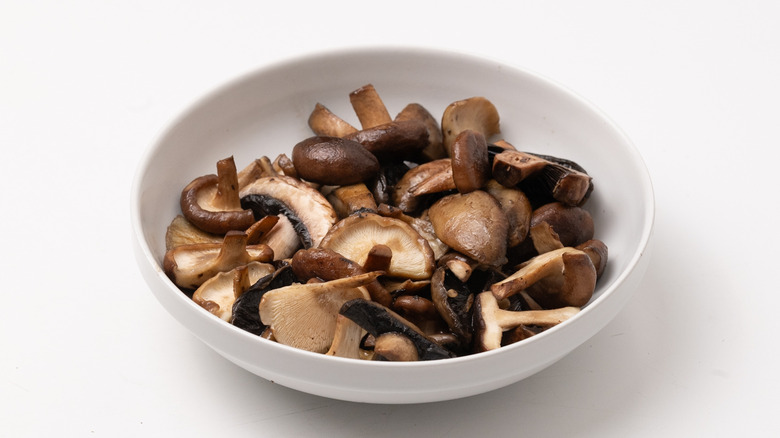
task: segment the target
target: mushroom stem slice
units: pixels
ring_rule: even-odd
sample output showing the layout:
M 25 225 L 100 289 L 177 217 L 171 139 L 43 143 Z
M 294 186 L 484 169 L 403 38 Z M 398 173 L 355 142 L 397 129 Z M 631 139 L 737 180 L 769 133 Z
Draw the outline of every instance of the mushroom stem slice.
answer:
M 255 282 L 274 271 L 273 265 L 259 262 L 252 262 L 227 272 L 220 272 L 206 281 L 194 292 L 192 299 L 196 303 L 211 313 L 228 322 L 232 320 L 233 306 L 236 300 Z
M 379 335 L 375 340 L 374 351 L 377 356 L 389 361 L 415 361 L 419 360 L 419 355 L 416 347 L 410 339 L 402 334 L 395 332 L 390 332 Z
M 353 91 L 349 95 L 350 101 L 363 129 L 368 129 L 380 125 L 392 122 L 392 119 L 386 107 L 374 86 L 371 84 L 367 84 Z
M 365 332 L 362 328 L 351 320 L 339 314 L 337 318 L 333 341 L 326 355 L 356 359 L 362 359 L 360 348 L 360 344 Z
M 535 155 L 514 150 L 504 150 L 493 157 L 492 175 L 495 180 L 506 187 L 514 187 L 522 181 L 531 176 L 543 170 L 549 163 L 549 162 Z
M 512 311 L 500 309 L 497 301 L 494 295 L 489 291 L 478 294 L 475 301 L 474 316 L 475 336 L 474 349 L 476 353 L 500 348 L 503 332 L 523 325 L 532 325 L 546 327 L 552 327 L 570 318 L 578 313 L 581 309 L 572 306 L 549 310 Z
M 310 115 L 308 121 L 309 126 L 316 135 L 321 136 L 341 137 L 356 132 L 356 128 L 333 113 L 322 104 L 316 103 L 314 109 Z
M 239 190 L 236 165 L 232 156 L 228 158 L 217 161 L 217 174 L 218 178 L 217 185 L 217 191 L 214 197 L 213 205 L 222 211 L 238 211 L 242 210 L 240 205 Z
M 565 247 L 538 255 L 522 265 L 520 269 L 510 276 L 503 280 L 493 284 L 490 289 L 497 300 L 502 300 L 511 296 L 520 291 L 527 289 L 532 297 L 546 307 L 560 307 L 569 306 L 582 307 L 589 301 L 593 294 L 596 282 L 596 270 L 589 256 L 582 251 L 569 247 Z M 533 290 L 528 289 L 538 284 Z

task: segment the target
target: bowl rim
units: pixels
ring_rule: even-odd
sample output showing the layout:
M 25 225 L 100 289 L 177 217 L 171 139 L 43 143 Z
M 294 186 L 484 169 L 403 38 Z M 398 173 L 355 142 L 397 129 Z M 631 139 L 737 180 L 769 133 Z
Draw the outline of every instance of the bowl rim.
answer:
M 466 362 L 477 361 L 494 356 L 531 344 L 541 342 L 580 320 L 587 318 L 594 308 L 614 294 L 634 271 L 647 250 L 653 232 L 655 217 L 655 195 L 649 171 L 638 149 L 621 127 L 596 105 L 568 87 L 531 69 L 498 58 L 473 53 L 431 47 L 388 45 L 372 45 L 329 49 L 278 58 L 274 61 L 251 68 L 224 81 L 182 106 L 168 122 L 163 124 L 144 151 L 134 172 L 130 194 L 131 226 L 139 264 L 142 260 L 150 264 L 168 291 L 193 310 L 214 321 L 224 331 L 243 338 L 248 342 L 258 342 L 268 348 L 278 348 L 307 359 L 367 367 L 388 368 L 419 368 L 453 366 Z M 584 107 L 603 121 L 621 140 L 628 150 L 636 168 L 643 170 L 637 179 L 644 194 L 644 206 L 643 225 L 636 250 L 629 259 L 625 268 L 600 295 L 583 307 L 580 312 L 568 320 L 528 339 L 495 350 L 443 360 L 410 362 L 364 361 L 324 355 L 299 349 L 264 339 L 223 321 L 196 304 L 178 289 L 163 272 L 160 263 L 148 244 L 143 231 L 141 209 L 143 176 L 151 165 L 156 151 L 177 126 L 203 105 L 229 90 L 266 73 L 304 63 L 315 63 L 325 59 L 351 57 L 382 54 L 404 54 L 444 58 L 450 62 L 499 66 L 530 78 L 557 90 Z M 157 298 L 157 292 L 150 287 Z

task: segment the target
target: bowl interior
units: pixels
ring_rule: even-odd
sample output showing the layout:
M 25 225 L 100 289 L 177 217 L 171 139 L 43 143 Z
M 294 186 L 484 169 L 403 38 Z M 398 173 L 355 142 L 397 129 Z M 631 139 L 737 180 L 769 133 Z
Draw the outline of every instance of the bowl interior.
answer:
M 590 306 L 594 307 L 616 291 L 638 262 L 651 234 L 653 215 L 653 197 L 649 177 L 639 154 L 618 128 L 594 107 L 564 88 L 532 73 L 488 60 L 464 56 L 454 53 L 404 49 L 342 51 L 291 60 L 242 76 L 197 101 L 163 133 L 139 167 L 133 194 L 133 222 L 141 255 L 139 262 L 149 264 L 154 271 L 154 279 L 146 278 L 156 295 L 168 294 L 165 307 L 184 323 L 181 312 L 190 312 L 195 325 L 211 317 L 193 304 L 166 279 L 159 266 L 164 252 L 166 227 L 179 211 L 178 200 L 182 188 L 197 176 L 216 172 L 215 162 L 232 154 L 239 169 L 263 154 L 273 159 L 279 153 L 289 153 L 297 142 L 312 135 L 306 120 L 318 101 L 355 126 L 360 126 L 349 102 L 349 92 L 369 82 L 375 86 L 393 116 L 409 103 L 420 103 L 439 119 L 448 103 L 473 96 L 485 96 L 495 104 L 501 116 L 501 137 L 523 150 L 565 157 L 581 164 L 594 178 L 595 190 L 586 207 L 592 213 L 596 227 L 596 236 L 609 246 L 609 263 Z M 609 321 L 598 321 L 586 338 L 579 336 L 568 345 L 556 347 L 571 350 Z M 246 337 L 238 330 L 225 324 L 221 336 Z M 249 360 L 212 344 L 215 348 L 237 363 Z M 305 360 L 333 360 L 304 354 Z M 547 353 L 548 358 L 539 358 L 538 363 L 545 363 L 556 354 Z M 250 339 L 267 346 L 273 343 L 258 339 Z M 588 309 L 578 317 L 586 318 Z M 275 344 L 268 348 L 284 349 Z M 203 331 L 193 330 L 203 338 Z

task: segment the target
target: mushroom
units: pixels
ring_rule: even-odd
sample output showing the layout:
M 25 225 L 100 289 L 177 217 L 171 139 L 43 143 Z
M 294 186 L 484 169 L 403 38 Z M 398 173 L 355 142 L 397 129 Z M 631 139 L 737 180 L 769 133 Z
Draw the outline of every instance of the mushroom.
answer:
M 331 281 L 295 284 L 266 292 L 260 301 L 259 312 L 262 323 L 269 326 L 277 342 L 297 348 L 313 352 L 326 353 L 329 349 L 334 338 L 339 310 L 344 303 L 354 299 L 370 299 L 367 291 L 362 287 L 376 279 L 379 273 L 367 273 Z
M 443 143 L 448 156 L 452 156 L 452 145 L 456 137 L 464 130 L 469 129 L 480 133 L 487 139 L 500 132 L 499 120 L 500 118 L 496 107 L 485 97 L 479 96 L 453 102 L 445 108 L 442 118 L 441 125 L 443 137 Z
M 421 197 L 428 194 L 452 190 L 456 188 L 452 175 L 452 167 L 450 158 L 447 158 L 424 163 L 409 170 L 404 174 L 395 186 L 392 195 L 392 201 L 394 205 L 406 213 L 410 213 L 418 209 L 421 204 Z
M 441 257 L 449 250 L 449 247 L 440 240 L 436 235 L 432 225 L 429 219 L 427 210 L 422 212 L 419 217 L 410 216 L 405 214 L 398 208 L 385 204 L 380 204 L 377 209 L 377 213 L 383 216 L 399 219 L 407 223 L 419 233 L 428 243 L 434 254 L 434 258 L 438 260 Z
M 337 215 L 327 200 L 320 192 L 297 179 L 282 175 L 261 177 L 240 190 L 242 205 L 252 210 L 256 216 L 284 214 L 294 227 L 304 247 L 318 246 L 322 239 L 337 219 Z
M 292 161 L 297 173 L 300 178 L 320 184 L 333 185 L 349 185 L 364 181 L 376 176 L 379 171 L 379 163 L 376 157 L 358 142 L 335 137 L 317 136 L 305 139 L 293 146 Z
M 524 263 L 516 272 L 505 279 L 494 284 L 490 288 L 496 299 L 501 300 L 507 298 L 520 291 L 527 290 L 530 296 L 546 308 L 569 306 L 582 307 L 590 300 L 594 291 L 596 282 L 596 270 L 590 258 L 585 252 L 569 247 L 565 247 L 556 250 L 541 254 Z
M 173 282 L 184 289 L 196 289 L 207 280 L 220 272 L 229 271 L 237 267 L 254 261 L 267 262 L 273 260 L 273 251 L 266 245 L 247 245 L 247 235 L 240 231 L 232 231 L 227 233 L 222 243 L 181 245 L 166 252 L 163 261 L 163 270 Z
M 503 332 L 524 325 L 550 327 L 558 324 L 572 317 L 581 310 L 577 307 L 566 307 L 549 310 L 509 311 L 500 308 L 495 296 L 490 292 L 483 292 L 477 295 L 474 305 L 474 352 L 482 352 L 500 348 Z
M 474 295 L 465 282 L 460 280 L 453 272 L 444 267 L 439 267 L 431 278 L 431 295 L 433 303 L 438 313 L 448 326 L 451 332 L 458 337 L 462 345 L 470 345 L 472 337 L 471 316 L 471 309 L 474 299 Z
M 293 271 L 300 281 L 307 281 L 312 278 L 317 278 L 327 281 L 364 274 L 371 271 L 365 269 L 359 264 L 343 256 L 337 252 L 326 248 L 311 248 L 304 250 L 300 250 L 295 253 L 290 262 Z M 365 285 L 372 299 L 385 305 L 390 305 L 392 298 L 387 290 L 376 279 Z
M 428 110 L 418 103 L 410 103 L 397 114 L 394 121 L 418 120 L 423 122 L 427 128 L 428 134 L 428 145 L 423 148 L 420 155 L 425 162 L 447 157 L 447 153 L 443 146 L 442 139 L 442 134 L 439 122 Z
M 268 327 L 261 322 L 258 308 L 259 304 L 264 294 L 268 291 L 290 285 L 298 281 L 288 263 L 282 263 L 279 268 L 257 280 L 235 300 L 232 310 L 232 318 L 230 322 L 235 326 L 254 334 L 261 336 L 266 332 Z
M 483 189 L 499 201 L 501 208 L 505 213 L 509 224 L 508 231 L 507 244 L 510 248 L 520 245 L 526 238 L 530 229 L 531 218 L 533 212 L 532 207 L 528 199 L 522 191 L 515 188 L 506 187 L 494 180 L 489 180 Z
M 371 192 L 364 183 L 358 183 L 350 185 L 335 188 L 330 193 L 326 195 L 327 200 L 331 203 L 339 218 L 343 218 L 359 211 L 377 211 L 377 204 Z
M 314 109 L 310 115 L 308 121 L 309 126 L 316 135 L 321 136 L 341 137 L 356 132 L 356 128 L 333 113 L 322 104 L 316 103 Z
M 434 360 L 455 357 L 453 353 L 431 340 L 415 325 L 385 306 L 365 299 L 356 299 L 345 302 L 338 313 L 350 319 L 359 325 L 375 338 L 389 332 L 395 332 L 403 335 L 410 339 L 415 346 L 417 350 L 419 360 Z
M 274 271 L 273 265 L 259 262 L 253 262 L 240 266 L 228 272 L 220 272 L 203 283 L 194 293 L 192 299 L 196 303 L 211 313 L 228 322 L 232 319 L 232 312 L 235 301 L 240 296 L 255 282 Z
M 542 171 L 549 163 L 545 160 L 535 155 L 510 149 L 505 149 L 493 157 L 492 172 L 493 178 L 501 184 L 507 187 L 514 187 L 522 181 L 530 176 Z
M 195 226 L 182 215 L 177 215 L 168 226 L 166 230 L 165 241 L 166 251 L 170 250 L 178 246 L 190 244 L 207 243 L 219 243 L 223 240 L 223 236 L 206 232 Z
M 587 241 L 593 238 L 594 234 L 594 223 L 591 214 L 583 208 L 575 206 L 570 206 L 560 202 L 552 202 L 539 207 L 534 210 L 530 220 L 531 228 L 545 221 L 558 236 L 562 245 L 574 247 Z
M 406 120 L 404 121 L 393 121 L 361 130 L 343 137 L 344 139 L 358 142 L 379 159 L 381 163 L 392 161 L 399 161 L 417 156 L 428 144 L 428 130 L 424 122 L 417 120 Z
M 329 349 L 325 354 L 331 356 L 333 356 L 356 359 L 362 359 L 360 348 L 360 344 L 365 332 L 362 328 L 351 320 L 339 314 L 337 317 L 333 340 Z
M 419 361 L 419 356 L 417 348 L 410 338 L 397 332 L 389 332 L 379 335 L 374 342 L 374 347 L 375 359 L 380 360 L 382 359 L 390 361 Z
M 403 295 L 395 298 L 390 308 L 417 326 L 426 335 L 439 332 L 446 329 L 445 321 L 443 321 L 434 304 L 430 299 L 416 295 Z
M 608 258 L 608 248 L 603 241 L 596 239 L 591 239 L 581 244 L 576 246 L 576 249 L 582 250 L 584 252 L 590 257 L 596 269 L 597 275 L 597 279 L 601 277 L 606 267 Z
M 362 129 L 368 129 L 380 125 L 392 122 L 391 117 L 381 98 L 375 88 L 372 84 L 367 84 L 353 91 L 348 95 L 353 108 L 361 124 Z
M 451 155 L 452 177 L 456 187 L 460 193 L 469 193 L 475 190 L 480 189 L 485 185 L 490 178 L 491 170 L 488 158 L 487 144 L 484 135 L 479 132 L 469 129 L 465 129 L 456 137 L 451 146 Z
M 431 206 L 428 213 L 436 235 L 443 242 L 455 250 L 464 254 L 483 264 L 494 266 L 503 265 L 506 261 L 506 255 L 508 228 L 508 219 L 497 200 L 486 192 L 478 190 L 465 194 L 453 194 L 440 199 Z
M 251 211 L 242 209 L 238 194 L 238 182 L 236 169 L 233 156 L 217 162 L 217 175 L 205 175 L 197 178 L 188 184 L 182 191 L 180 199 L 180 206 L 183 214 L 191 223 L 200 229 L 209 233 L 222 234 L 232 230 L 242 231 L 249 227 L 255 220 Z
M 402 220 L 381 216 L 375 213 L 361 212 L 343 219 L 334 225 L 322 240 L 320 247 L 330 249 L 363 266 L 369 253 L 374 246 L 380 244 L 388 246 L 392 253 L 392 259 L 386 273 L 390 276 L 420 280 L 429 278 L 434 268 L 434 255 L 427 241 L 413 228 Z

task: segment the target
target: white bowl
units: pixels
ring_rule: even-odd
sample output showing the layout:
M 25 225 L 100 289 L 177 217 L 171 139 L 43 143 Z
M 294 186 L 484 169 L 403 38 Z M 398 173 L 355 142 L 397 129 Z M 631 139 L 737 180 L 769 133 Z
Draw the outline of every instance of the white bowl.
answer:
M 378 403 L 411 403 L 447 400 L 483 393 L 519 381 L 551 365 L 602 329 L 627 302 L 646 269 L 654 215 L 654 197 L 648 171 L 633 144 L 605 115 L 574 93 L 536 74 L 490 60 L 444 51 L 381 48 L 337 51 L 285 61 L 239 77 L 202 98 L 176 119 L 147 152 L 139 167 L 132 190 L 132 221 L 137 261 L 148 286 L 167 311 L 196 336 L 227 359 L 261 377 L 304 392 L 342 400 Z M 311 134 L 306 119 L 317 101 L 359 127 L 347 93 L 367 83 L 374 84 L 392 115 L 411 102 L 419 102 L 438 118 L 450 102 L 473 96 L 485 96 L 495 104 L 501 115 L 502 136 L 521 149 L 568 158 L 580 163 L 594 177 L 595 191 L 586 206 L 595 219 L 597 237 L 609 246 L 609 263 L 591 302 L 574 318 L 527 340 L 493 351 L 455 359 L 409 363 L 375 362 L 342 359 L 302 351 L 256 337 L 211 315 L 178 290 L 161 270 L 165 229 L 178 212 L 180 190 L 196 176 L 215 172 L 215 162 L 232 154 L 239 168 L 261 156 L 275 157 Z

